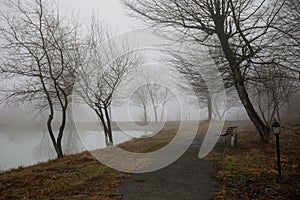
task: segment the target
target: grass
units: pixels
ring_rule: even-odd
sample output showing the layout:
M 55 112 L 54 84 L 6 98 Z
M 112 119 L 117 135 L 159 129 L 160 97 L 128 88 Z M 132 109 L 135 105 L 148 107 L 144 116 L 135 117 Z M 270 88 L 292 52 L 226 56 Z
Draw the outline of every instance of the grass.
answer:
M 238 129 L 238 147 L 233 149 L 227 147 L 224 152 L 218 153 L 211 153 L 206 159 L 210 160 L 214 162 L 217 170 L 215 176 L 220 181 L 214 199 L 300 199 L 300 136 L 284 129 L 281 135 L 282 171 L 283 176 L 281 182 L 277 179 L 276 156 L 276 149 L 274 137 L 269 144 L 264 145 L 259 144 L 257 134 L 252 126 Z M 16 169 L 4 173 L 0 173 L 0 199 L 112 199 L 120 199 L 119 195 L 110 193 L 114 188 L 118 187 L 129 175 L 109 168 L 103 165 L 87 152 L 70 156 L 29 167 Z M 177 129 L 173 126 L 168 126 L 153 137 L 136 139 L 124 143 L 118 146 L 124 149 L 133 152 L 150 152 L 160 148 L 166 144 L 175 136 Z M 207 124 L 202 124 L 199 128 L 198 133 L 205 133 L 207 129 Z
M 282 178 L 280 181 L 277 176 L 276 149 L 275 140 L 273 134 L 270 144 L 259 144 L 257 135 L 258 135 L 252 125 L 238 130 L 238 148 L 226 148 L 224 152 L 220 153 L 213 153 L 208 156 L 207 159 L 214 161 L 217 169 L 215 176 L 219 182 L 218 190 L 214 198 L 215 199 L 292 199 L 300 199 L 300 144 L 299 146 L 300 136 L 295 134 L 288 130 L 283 130 L 280 136 L 281 152 Z
M 66 157 L 24 168 L 21 167 L 4 173 L 0 173 L 0 199 L 102 199 L 120 199 L 120 196 L 111 194 L 111 191 L 122 183 L 129 175 L 109 168 L 103 165 L 88 152 L 79 154 Z M 168 143 L 173 138 L 176 133 L 176 126 L 168 125 L 168 127 L 154 136 L 155 137 L 135 139 L 118 146 L 132 152 L 149 152 L 158 149 Z
M 130 152 L 140 153 L 144 153 L 151 152 L 157 150 L 161 148 L 170 142 L 174 137 L 176 133 L 176 129 L 170 129 L 168 130 L 162 130 L 157 134 L 152 137 L 146 137 L 134 139 L 130 141 L 123 143 L 119 145 L 118 146 L 123 149 Z
M 126 176 L 101 164 L 87 152 L 85 152 L 80 154 L 50 161 L 46 163 L 43 163 L 30 167 L 16 169 L 5 173 L 0 174 L 0 199 L 62 199 L 72 197 L 72 199 L 119 199 L 119 196 L 110 194 L 111 189 L 119 185 Z

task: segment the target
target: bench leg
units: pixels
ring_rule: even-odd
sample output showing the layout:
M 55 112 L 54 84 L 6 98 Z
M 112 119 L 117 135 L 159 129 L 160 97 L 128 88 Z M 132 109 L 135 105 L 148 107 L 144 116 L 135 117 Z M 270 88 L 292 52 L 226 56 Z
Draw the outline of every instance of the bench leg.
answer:
M 219 139 L 221 143 L 223 139 L 226 145 L 228 142 L 228 136 L 219 136 Z M 230 141 L 230 140 L 229 139 L 229 141 Z

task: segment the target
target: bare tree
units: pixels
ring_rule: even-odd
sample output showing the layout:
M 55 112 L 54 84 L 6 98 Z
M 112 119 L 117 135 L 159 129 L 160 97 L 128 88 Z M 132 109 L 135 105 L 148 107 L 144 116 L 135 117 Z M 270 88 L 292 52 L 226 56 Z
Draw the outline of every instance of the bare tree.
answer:
M 225 69 L 230 75 L 232 81 L 238 93 L 239 97 L 247 112 L 249 117 L 259 132 L 262 142 L 269 143 L 270 127 L 261 119 L 252 102 L 247 89 L 247 83 L 252 74 L 254 66 L 258 66 L 263 67 L 263 64 L 270 63 L 276 63 L 285 68 L 291 70 L 295 70 L 296 66 L 292 66 L 283 61 L 283 56 L 273 49 L 284 45 L 285 47 L 288 40 L 288 44 L 296 43 L 295 39 L 284 31 L 280 23 L 282 20 L 281 16 L 286 0 L 264 0 L 260 1 L 254 0 L 213 0 L 209 1 L 193 0 L 123 0 L 126 7 L 131 11 L 132 15 L 143 19 L 151 25 L 166 27 L 170 30 L 183 35 L 186 40 L 193 40 L 201 45 L 205 45 L 213 49 L 220 49 L 221 54 L 221 58 L 225 60 L 227 64 Z
M 35 103 L 41 109 L 46 109 L 50 112 L 47 121 L 47 129 L 53 145 L 58 157 L 63 157 L 62 140 L 66 124 L 67 110 L 71 99 L 69 99 L 73 89 L 75 79 L 76 71 L 80 63 L 78 38 L 77 31 L 78 29 L 76 23 L 72 23 L 66 18 L 62 17 L 57 4 L 46 3 L 44 0 L 25 1 L 18 1 L 6 0 L 4 4 L 6 9 L 1 14 L 1 49 L 2 53 L 1 66 L 1 75 L 7 78 L 5 80 L 12 84 L 8 86 L 6 100 L 8 101 L 12 99 L 20 104 L 29 103 Z M 56 133 L 53 127 L 54 120 L 59 121 L 59 129 Z
M 258 108 L 264 122 L 270 126 L 276 117 L 277 121 L 281 121 L 280 115 L 280 111 L 288 102 L 292 97 L 292 95 L 296 94 L 299 90 L 299 83 L 297 86 L 297 82 L 295 78 L 293 80 L 293 74 L 289 74 L 292 72 L 283 69 L 275 65 L 271 65 L 267 68 L 263 68 L 264 71 L 258 73 L 258 79 L 253 86 L 253 93 L 256 98 Z
M 208 113 L 207 119 L 209 122 L 212 118 L 212 103 L 211 99 L 207 85 L 202 77 L 198 68 L 198 65 L 191 62 L 191 60 L 185 58 L 184 55 L 180 55 L 176 53 L 172 53 L 168 61 L 169 63 L 179 74 L 177 79 L 181 79 L 186 80 L 189 82 L 176 81 L 176 83 L 181 91 L 186 95 L 191 96 L 193 92 L 197 95 L 199 105 L 204 108 L 207 108 L 207 115 Z M 189 87 L 192 87 L 193 91 L 191 91 Z
M 152 107 L 155 122 L 163 121 L 165 109 L 168 102 L 175 98 L 170 89 L 163 85 L 169 85 L 167 79 L 163 77 L 164 72 L 157 70 L 150 71 L 146 70 L 147 71 L 141 72 L 139 83 L 136 84 L 142 85 L 132 95 L 131 100 L 134 105 L 143 109 L 143 121 L 147 124 L 148 120 L 147 116 L 150 116 L 149 112 Z
M 181 90 L 187 95 L 191 95 L 190 87 L 192 87 L 193 91 L 197 96 L 199 105 L 207 109 L 208 117 L 208 121 L 213 119 L 220 120 L 224 118 L 226 112 L 232 108 L 239 105 L 239 101 L 232 84 L 229 80 L 227 75 L 223 73 L 223 80 L 225 84 L 227 96 L 227 99 L 222 99 L 220 94 L 219 94 L 222 88 L 219 88 L 218 85 L 219 80 L 215 78 L 212 71 L 216 68 L 212 68 L 211 65 L 216 65 L 219 61 L 215 58 L 216 59 L 209 58 L 208 53 L 203 50 L 202 51 L 193 46 L 191 43 L 188 47 L 184 47 L 184 51 L 172 51 L 168 52 L 168 56 L 167 61 L 179 74 L 178 79 L 182 80 L 182 77 L 189 82 L 187 83 L 180 81 L 175 81 Z M 209 84 L 211 88 L 207 88 Z
M 142 109 L 143 111 L 143 113 L 141 117 L 144 123 L 147 124 L 149 119 L 148 118 L 148 110 L 151 104 L 148 91 L 148 87 L 143 86 L 139 88 L 132 94 L 131 100 L 134 106 L 136 106 Z
M 141 57 L 139 53 L 130 49 L 129 45 L 123 41 L 114 41 L 107 30 L 102 26 L 100 22 L 95 19 L 93 19 L 91 24 L 90 31 L 88 35 L 86 49 L 84 54 L 85 59 L 82 67 L 79 72 L 79 78 L 80 76 L 78 93 L 84 101 L 96 114 L 99 119 L 102 126 L 103 127 L 107 145 L 113 145 L 113 139 L 111 123 L 110 108 L 113 99 L 117 89 L 120 85 L 130 74 L 132 69 L 141 63 Z

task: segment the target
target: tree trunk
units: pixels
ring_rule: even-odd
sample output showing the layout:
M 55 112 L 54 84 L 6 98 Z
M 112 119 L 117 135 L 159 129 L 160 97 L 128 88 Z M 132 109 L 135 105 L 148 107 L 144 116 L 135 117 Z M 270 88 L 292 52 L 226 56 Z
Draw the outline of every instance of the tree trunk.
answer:
M 155 121 L 156 122 L 158 122 L 158 118 L 157 111 L 154 98 L 152 93 L 150 93 L 151 100 L 154 113 Z
M 208 117 L 207 121 L 211 121 L 212 119 L 212 103 L 210 95 L 208 93 L 207 98 L 207 104 L 208 108 L 207 106 L 208 112 Z
M 111 126 L 111 122 L 109 113 L 108 106 L 105 106 L 104 110 L 106 118 L 106 121 L 108 129 L 107 128 L 108 134 L 107 132 L 109 139 L 110 142 L 113 146 L 114 141 L 113 143 L 112 129 Z
M 61 145 L 58 145 L 58 144 L 56 140 L 52 129 L 52 125 L 51 125 L 53 120 L 53 116 L 51 113 L 48 118 L 47 125 L 48 132 L 50 136 L 52 143 L 58 158 L 62 158 L 63 157 L 63 153 Z
M 62 121 L 61 126 L 60 125 L 57 141 L 57 143 L 58 153 L 59 151 L 58 155 L 59 159 L 61 157 L 63 157 L 62 142 L 63 135 L 66 123 L 66 108 L 63 109 Z
M 239 97 L 242 103 L 245 108 L 250 119 L 256 128 L 260 135 L 261 141 L 261 142 L 265 143 L 269 143 L 270 129 L 270 127 L 266 126 L 261 119 L 254 108 L 249 98 L 248 92 L 247 92 L 244 84 L 245 82 L 240 70 L 240 65 L 234 53 L 229 44 L 228 38 L 224 31 L 224 19 L 216 19 L 215 23 L 216 25 L 216 31 L 220 42 L 222 47 L 222 50 L 229 64 L 233 78 L 235 86 L 238 92 Z
M 146 126 L 147 124 L 147 108 L 144 104 L 143 106 L 144 114 L 144 122 Z
M 158 122 L 158 118 L 156 106 L 153 104 L 153 109 L 155 118 L 155 122 Z
M 269 143 L 270 135 L 270 127 L 266 126 L 261 119 L 255 110 L 250 100 L 247 92 L 243 83 L 239 83 L 239 81 L 236 85 L 237 90 L 242 103 L 244 106 L 250 119 L 255 126 L 260 135 L 261 141 L 263 143 Z
M 109 129 L 106 123 L 104 115 L 101 107 L 99 106 L 96 107 L 98 108 L 93 110 L 97 113 L 97 114 L 101 122 L 102 127 L 103 126 L 106 143 L 106 146 L 110 146 L 109 141 L 108 143 L 108 138 L 110 138 L 109 133 Z

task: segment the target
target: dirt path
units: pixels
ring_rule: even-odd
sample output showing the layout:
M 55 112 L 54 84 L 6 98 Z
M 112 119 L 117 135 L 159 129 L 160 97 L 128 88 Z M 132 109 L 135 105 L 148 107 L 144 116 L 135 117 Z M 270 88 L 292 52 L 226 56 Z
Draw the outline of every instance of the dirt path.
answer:
M 216 181 L 211 178 L 211 173 L 214 173 L 213 167 L 211 162 L 198 158 L 198 154 L 204 135 L 198 135 L 190 149 L 178 160 L 171 165 L 158 171 L 144 174 L 135 174 L 124 182 L 120 187 L 116 189 L 113 193 L 120 194 L 122 195 L 122 199 L 137 200 L 179 200 L 189 199 L 194 200 L 206 200 L 212 198 L 215 192 Z M 223 144 L 218 143 L 214 151 L 219 151 L 223 149 Z

